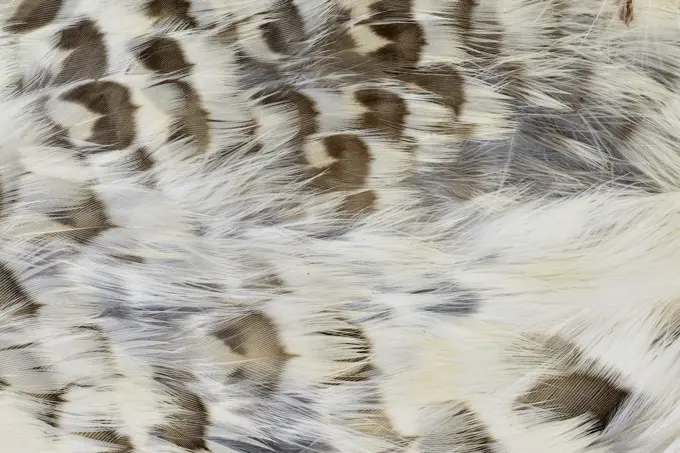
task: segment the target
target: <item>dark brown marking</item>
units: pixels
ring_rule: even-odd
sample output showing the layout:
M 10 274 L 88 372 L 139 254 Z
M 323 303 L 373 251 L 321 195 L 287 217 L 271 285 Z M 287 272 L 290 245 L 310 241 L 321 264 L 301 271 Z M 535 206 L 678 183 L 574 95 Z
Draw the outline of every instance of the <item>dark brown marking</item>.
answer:
M 133 154 L 132 158 L 134 165 L 135 170 L 141 172 L 145 172 L 152 169 L 155 163 L 153 158 L 147 149 L 142 147 L 135 150 Z
M 465 38 L 469 32 L 473 29 L 473 16 L 475 7 L 478 6 L 477 0 L 461 0 L 456 3 L 454 8 L 450 15 L 450 16 L 455 22 L 455 24 L 459 30 L 460 34 Z
M 376 203 L 378 198 L 376 194 L 372 189 L 347 196 L 343 202 L 340 209 L 341 211 L 354 217 L 369 214 L 376 211 Z
M 206 152 L 210 144 L 210 128 L 208 112 L 203 109 L 200 97 L 194 88 L 186 82 L 180 81 L 170 82 L 181 92 L 181 101 L 178 109 L 174 113 L 173 133 L 171 133 L 170 141 L 185 139 L 187 138 L 193 141 L 200 153 Z
M 139 147 L 129 156 L 129 167 L 132 171 L 141 173 L 140 178 L 141 179 L 140 183 L 145 186 L 154 189 L 157 184 L 157 180 L 153 170 L 155 162 L 149 150 L 143 147 Z
M 75 432 L 73 434 L 100 442 L 114 446 L 114 450 L 107 450 L 107 453 L 133 453 L 134 447 L 130 438 L 111 430 L 103 430 L 105 431 L 83 432 Z
M 404 130 L 406 118 L 408 113 L 405 101 L 398 95 L 387 90 L 379 89 L 362 89 L 355 92 L 355 99 L 368 109 L 370 110 L 364 114 L 362 120 L 362 128 L 384 132 L 397 137 L 402 137 Z
M 89 243 L 99 234 L 116 226 L 109 221 L 105 206 L 93 193 L 87 200 L 78 206 L 64 212 L 53 214 L 53 217 L 68 228 L 62 233 L 80 243 Z
M 25 393 L 23 394 L 42 403 L 39 412 L 39 418 L 44 422 L 53 428 L 59 427 L 60 413 L 60 406 L 67 400 L 63 399 L 68 389 L 66 389 L 55 392 L 46 394 L 39 394 Z
M 355 340 L 357 343 L 354 348 L 355 352 L 360 356 L 354 359 L 345 360 L 345 362 L 362 362 L 367 359 L 371 351 L 371 345 L 369 340 L 361 328 L 350 323 L 346 322 L 346 327 L 333 330 L 319 332 L 323 335 L 348 338 Z
M 11 270 L 4 265 L 0 264 L 0 310 L 8 311 L 17 316 L 32 316 L 36 315 L 42 305 L 34 301 L 23 288 Z
M 197 395 L 184 388 L 173 388 L 170 392 L 174 398 L 176 403 L 179 407 L 178 411 L 168 417 L 167 423 L 158 429 L 158 436 L 162 439 L 173 444 L 190 451 L 198 451 L 207 450 L 204 438 L 207 427 L 210 423 L 208 413 L 204 403 Z
M 319 114 L 314 100 L 296 91 L 292 91 L 290 94 L 289 101 L 293 103 L 298 112 L 299 124 L 299 137 L 306 137 L 314 133 L 318 132 L 319 124 L 317 118 Z
M 372 157 L 368 147 L 359 136 L 348 134 L 335 134 L 324 138 L 322 142 L 329 156 L 337 160 L 322 171 L 321 175 L 314 180 L 312 184 L 317 187 L 329 190 L 355 190 L 363 187 L 369 175 Z
M 439 101 L 452 109 L 456 115 L 459 115 L 465 100 L 463 85 L 463 80 L 459 73 L 453 67 L 441 66 L 425 67 L 418 68 L 418 71 L 410 74 L 406 74 L 403 78 L 406 82 L 414 83 L 421 88 L 438 96 Z
M 188 28 L 195 28 L 197 25 L 196 19 L 189 14 L 189 10 L 191 6 L 190 0 L 152 0 L 147 3 L 147 14 L 160 20 L 179 23 Z
M 369 23 L 373 31 L 386 39 L 395 40 L 400 33 L 405 29 L 401 26 L 406 23 L 413 22 L 413 18 L 411 12 L 411 0 L 380 0 L 369 4 L 370 18 L 365 22 Z
M 237 374 L 246 379 L 254 381 L 255 383 L 272 387 L 276 387 L 279 376 L 286 361 L 293 356 L 287 353 L 282 343 L 276 326 L 267 316 L 261 313 L 252 313 L 239 318 L 231 322 L 226 326 L 215 333 L 216 337 L 222 341 L 235 353 L 243 357 L 243 362 L 239 365 Z
M 105 150 L 120 149 L 130 146 L 136 137 L 136 128 L 135 113 L 138 107 L 131 103 L 131 96 L 128 88 L 115 82 L 107 81 L 100 82 L 95 81 L 78 86 L 62 95 L 60 99 L 81 104 L 93 112 L 104 115 L 94 123 L 93 134 L 88 140 L 103 146 Z
M 413 17 L 410 0 L 380 0 L 368 6 L 371 12 L 371 18 L 366 21 L 374 33 L 393 42 L 373 52 L 372 56 L 384 65 L 384 70 L 391 71 L 398 71 L 409 70 L 417 65 L 423 47 L 426 43 L 423 30 Z
M 281 104 L 288 104 L 293 106 L 298 114 L 299 128 L 297 136 L 298 139 L 303 139 L 318 132 L 319 128 L 318 119 L 319 111 L 317 110 L 315 101 L 311 98 L 303 94 L 291 87 L 286 87 L 272 91 L 266 91 L 261 93 L 262 98 L 261 101 L 264 105 Z
M 624 3 L 620 11 L 620 19 L 627 27 L 634 19 L 633 0 L 624 0 Z
M 107 70 L 107 50 L 103 36 L 95 22 L 88 20 L 83 20 L 62 30 L 58 35 L 57 48 L 73 51 L 65 58 L 62 69 L 54 81 L 58 84 L 87 79 L 98 79 L 104 76 Z
M 330 384 L 340 384 L 344 382 L 357 382 L 367 380 L 378 372 L 369 360 L 371 356 L 372 346 L 370 341 L 361 328 L 346 321 L 346 327 L 333 330 L 319 332 L 323 335 L 348 338 L 348 343 L 356 357 L 337 361 L 342 363 L 355 364 L 350 366 L 339 375 L 334 377 Z
M 102 34 L 94 21 L 86 19 L 62 29 L 57 35 L 57 47 L 64 50 L 74 50 L 88 43 L 93 39 L 101 39 Z
M 363 55 L 357 51 L 357 45 L 346 27 L 338 29 L 319 44 L 321 54 L 332 55 L 332 58 L 324 58 L 311 63 L 313 70 L 325 75 L 332 75 L 343 74 L 347 81 L 367 82 L 384 76 L 384 65 L 380 64 L 370 55 Z
M 287 46 L 282 34 L 281 30 L 276 21 L 271 21 L 263 24 L 259 27 L 263 37 L 268 46 L 273 52 L 278 53 L 285 54 L 286 52 Z
M 422 48 L 426 43 L 422 29 L 417 23 L 406 23 L 390 29 L 389 34 L 393 36 L 392 43 L 388 44 L 373 52 L 372 57 L 376 59 L 385 66 L 386 71 L 399 73 L 403 71 L 410 71 L 416 66 L 420 58 Z
M 455 5 L 447 16 L 452 20 L 459 34 L 467 52 L 472 56 L 479 58 L 495 57 L 500 53 L 502 45 L 503 30 L 501 24 L 497 21 L 487 19 L 475 24 L 473 18 L 475 9 L 478 5 L 478 0 L 460 0 Z
M 44 27 L 54 20 L 62 7 L 63 0 L 24 0 L 19 6 L 14 15 L 9 21 L 8 31 L 15 33 L 26 33 Z
M 594 418 L 595 423 L 594 431 L 602 431 L 611 420 L 620 406 L 629 397 L 629 392 L 617 386 L 605 378 L 585 373 L 572 373 L 562 376 L 547 378 L 537 383 L 529 392 L 517 400 L 523 406 L 534 407 L 550 411 L 556 420 L 564 420 L 584 415 L 588 415 Z
M 138 57 L 141 62 L 146 68 L 164 75 L 173 74 L 183 75 L 188 73 L 191 69 L 193 65 L 188 62 L 180 44 L 172 38 L 160 37 L 151 40 L 144 44 L 138 53 Z
M 304 24 L 295 4 L 292 0 L 283 0 L 276 3 L 270 14 L 273 16 L 271 20 L 260 26 L 264 38 L 269 48 L 276 53 L 287 54 L 293 53 L 297 45 L 305 39 Z

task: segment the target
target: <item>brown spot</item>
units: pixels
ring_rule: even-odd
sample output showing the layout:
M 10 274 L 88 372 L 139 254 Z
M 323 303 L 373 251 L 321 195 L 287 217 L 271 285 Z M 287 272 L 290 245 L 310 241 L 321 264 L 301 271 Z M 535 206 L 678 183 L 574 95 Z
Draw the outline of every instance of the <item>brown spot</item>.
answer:
M 463 86 L 463 79 L 453 67 L 440 66 L 438 67 L 430 67 L 418 68 L 417 72 L 403 76 L 404 81 L 416 84 L 421 88 L 438 96 L 438 100 L 445 105 L 453 109 L 455 114 L 459 116 L 461 108 L 465 101 Z
M 295 49 L 296 45 L 302 42 L 305 37 L 303 20 L 300 16 L 296 6 L 292 0 L 282 0 L 276 5 L 271 13 L 273 19 L 260 26 L 264 38 L 270 49 L 274 52 L 282 54 L 291 54 Z
M 306 137 L 314 133 L 318 132 L 319 125 L 317 117 L 320 114 L 316 108 L 316 103 L 310 98 L 294 90 L 290 95 L 289 99 L 297 109 L 299 121 L 299 137 Z
M 93 39 L 101 39 L 102 35 L 95 22 L 85 18 L 84 20 L 69 26 L 61 30 L 57 35 L 57 41 L 56 46 L 61 49 L 66 50 L 74 50 L 88 43 Z
M 263 37 L 268 46 L 273 52 L 278 53 L 285 54 L 287 47 L 286 43 L 283 38 L 281 30 L 276 21 L 271 21 L 263 24 L 259 27 Z
M 252 380 L 259 384 L 275 388 L 284 363 L 293 356 L 287 353 L 282 343 L 276 326 L 267 316 L 261 313 L 252 313 L 232 321 L 225 327 L 216 332 L 215 336 L 222 341 L 235 353 L 242 357 L 242 362 L 238 368 L 237 374 L 248 380 Z
M 93 134 L 88 140 L 103 146 L 106 150 L 126 148 L 132 144 L 136 135 L 135 113 L 137 108 L 131 101 L 131 96 L 128 88 L 118 83 L 109 81 L 98 82 L 94 81 L 76 87 L 60 96 L 62 100 L 80 104 L 95 113 L 104 115 L 94 123 Z
M 199 152 L 203 153 L 207 151 L 210 145 L 210 129 L 208 112 L 203 109 L 201 100 L 199 94 L 188 83 L 181 81 L 167 82 L 172 84 L 180 91 L 180 100 L 179 107 L 174 113 L 173 131 L 170 138 L 171 141 L 186 139 L 192 140 L 197 147 Z
M 388 39 L 394 40 L 399 33 L 400 26 L 408 22 L 413 22 L 411 10 L 411 0 L 380 0 L 369 4 L 370 17 L 367 21 L 375 32 L 381 36 Z
M 204 438 L 207 427 L 210 423 L 208 413 L 204 403 L 198 396 L 184 388 L 174 388 L 169 391 L 174 398 L 179 410 L 173 414 L 169 416 L 166 424 L 158 429 L 158 436 L 162 439 L 175 445 L 190 451 L 207 450 Z
M 303 139 L 318 132 L 319 126 L 317 117 L 319 114 L 314 100 L 291 87 L 288 87 L 274 91 L 261 93 L 262 98 L 261 102 L 266 105 L 277 104 L 283 103 L 292 105 L 296 110 L 298 114 L 299 128 L 297 135 L 298 139 Z
M 64 396 L 67 390 L 63 390 L 45 394 L 36 394 L 23 392 L 21 393 L 41 403 L 41 404 L 38 414 L 39 419 L 53 428 L 59 427 L 60 413 L 60 407 L 65 401 Z
M 474 11 L 478 4 L 478 0 L 462 0 L 457 2 L 447 16 L 452 20 L 468 53 L 473 56 L 481 58 L 497 56 L 500 53 L 502 45 L 503 30 L 501 25 L 498 21 L 488 18 L 478 23 L 476 28 L 473 19 Z
M 624 3 L 621 8 L 620 13 L 620 19 L 627 27 L 634 19 L 633 0 L 624 0 Z
M 323 173 L 312 182 L 314 186 L 330 190 L 354 190 L 362 188 L 369 175 L 372 157 L 368 147 L 358 136 L 349 134 L 336 134 L 324 138 L 322 142 L 328 155 L 336 160 L 321 172 Z
M 519 398 L 520 408 L 532 407 L 550 411 L 556 420 L 564 420 L 584 415 L 594 417 L 596 431 L 602 431 L 611 420 L 620 406 L 629 395 L 628 391 L 617 386 L 605 378 L 583 373 L 570 373 L 565 375 L 556 377 L 550 377 L 540 381 L 528 392 Z
M 152 169 L 155 163 L 153 158 L 147 148 L 142 147 L 135 150 L 133 154 L 132 158 L 134 165 L 135 170 L 141 172 L 145 172 Z
M 154 189 L 157 184 L 156 176 L 152 170 L 153 170 L 155 163 L 153 158 L 148 149 L 141 147 L 135 150 L 129 157 L 129 167 L 131 171 L 141 173 L 140 178 L 141 179 L 140 183 L 145 186 Z
M 188 28 L 195 28 L 197 24 L 196 20 L 189 13 L 189 11 L 191 4 L 190 0 L 152 0 L 147 3 L 147 14 L 160 20 L 165 21 L 169 21 L 179 23 Z
M 130 438 L 111 430 L 104 430 L 106 431 L 84 432 L 75 432 L 73 434 L 100 442 L 111 445 L 113 449 L 111 450 L 107 450 L 107 453 L 132 453 L 134 450 L 134 446 Z
M 38 29 L 47 25 L 55 19 L 62 6 L 63 0 L 24 0 L 19 6 L 14 15 L 9 21 L 8 31 L 16 33 L 26 33 Z
M 350 195 L 346 197 L 341 206 L 340 210 L 352 216 L 358 216 L 373 213 L 376 209 L 377 194 L 372 190 L 368 190 L 362 192 Z
M 58 84 L 87 79 L 98 79 L 104 76 L 107 70 L 107 49 L 101 32 L 94 21 L 88 20 L 83 20 L 62 30 L 58 35 L 57 48 L 73 51 L 64 59 L 62 69 L 55 79 Z
M 165 75 L 170 74 L 177 74 L 181 75 L 186 74 L 190 71 L 193 65 L 188 62 L 180 45 L 175 39 L 163 37 L 158 38 L 154 38 L 143 45 L 137 55 L 142 64 L 148 69 Z
M 404 130 L 406 117 L 408 112 L 405 101 L 398 95 L 387 90 L 379 89 L 360 89 L 354 95 L 356 100 L 370 110 L 364 114 L 362 120 L 362 128 L 372 130 L 382 131 L 398 137 L 402 136 Z
M 455 22 L 455 24 L 465 41 L 466 36 L 473 28 L 473 15 L 475 7 L 478 6 L 477 0 L 461 0 L 456 3 L 454 9 L 449 15 Z
M 393 42 L 384 46 L 373 53 L 373 57 L 385 65 L 387 70 L 400 70 L 409 69 L 417 65 L 422 48 L 426 43 L 423 31 L 419 24 L 413 19 L 410 0 L 380 0 L 370 5 L 371 17 L 366 21 L 370 26 L 371 30 L 380 36 Z
M 110 221 L 106 212 L 105 206 L 93 193 L 85 202 L 74 208 L 61 213 L 56 213 L 51 216 L 67 227 L 64 232 L 58 234 L 64 234 L 80 243 L 87 243 L 91 241 L 100 233 L 115 227 Z
M 422 48 L 426 43 L 422 29 L 417 23 L 405 23 L 391 28 L 389 33 L 393 42 L 384 46 L 372 53 L 373 57 L 386 66 L 386 71 L 408 71 L 415 67 L 419 61 Z
M 319 43 L 320 53 L 332 56 L 331 58 L 323 58 L 311 63 L 311 68 L 320 74 L 331 76 L 336 76 L 341 73 L 348 81 L 367 82 L 384 77 L 384 66 L 375 61 L 370 55 L 363 55 L 357 51 L 357 44 L 354 40 L 349 32 L 347 26 L 338 30 Z
M 34 301 L 23 288 L 11 270 L 4 265 L 0 264 L 0 310 L 4 311 L 8 311 L 17 316 L 35 316 L 42 305 Z

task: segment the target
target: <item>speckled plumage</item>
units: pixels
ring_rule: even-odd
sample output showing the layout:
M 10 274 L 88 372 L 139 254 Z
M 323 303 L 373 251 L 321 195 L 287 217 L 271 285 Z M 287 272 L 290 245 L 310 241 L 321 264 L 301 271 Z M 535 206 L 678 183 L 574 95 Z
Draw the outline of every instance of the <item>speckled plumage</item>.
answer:
M 665 0 L 3 0 L 0 9 L 0 453 L 680 453 L 680 232 L 680 60 L 679 5 Z

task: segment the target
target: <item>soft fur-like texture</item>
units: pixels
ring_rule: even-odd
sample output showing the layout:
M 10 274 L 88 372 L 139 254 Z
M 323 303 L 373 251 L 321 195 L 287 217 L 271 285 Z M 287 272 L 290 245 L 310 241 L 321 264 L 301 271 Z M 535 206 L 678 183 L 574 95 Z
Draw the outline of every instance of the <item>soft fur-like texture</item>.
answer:
M 680 5 L 669 0 L 1 0 L 0 11 L 0 453 L 679 453 L 680 441 Z

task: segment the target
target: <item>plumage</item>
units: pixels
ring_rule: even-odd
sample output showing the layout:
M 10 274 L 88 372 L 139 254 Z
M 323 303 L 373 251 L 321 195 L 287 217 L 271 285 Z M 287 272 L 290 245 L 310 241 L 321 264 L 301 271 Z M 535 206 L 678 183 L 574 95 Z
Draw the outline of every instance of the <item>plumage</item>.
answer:
M 680 8 L 668 0 L 7 0 L 0 4 L 0 449 L 1 453 L 680 453 L 680 152 Z

